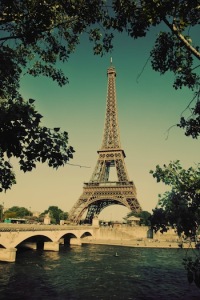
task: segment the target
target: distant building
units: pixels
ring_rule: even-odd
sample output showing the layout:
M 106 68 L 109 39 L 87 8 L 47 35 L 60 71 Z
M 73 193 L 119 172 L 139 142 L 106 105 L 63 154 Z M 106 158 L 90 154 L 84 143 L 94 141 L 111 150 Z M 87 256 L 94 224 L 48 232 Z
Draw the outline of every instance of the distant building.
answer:
M 127 220 L 127 224 L 131 226 L 139 226 L 140 224 L 140 218 L 133 216 L 129 217 Z

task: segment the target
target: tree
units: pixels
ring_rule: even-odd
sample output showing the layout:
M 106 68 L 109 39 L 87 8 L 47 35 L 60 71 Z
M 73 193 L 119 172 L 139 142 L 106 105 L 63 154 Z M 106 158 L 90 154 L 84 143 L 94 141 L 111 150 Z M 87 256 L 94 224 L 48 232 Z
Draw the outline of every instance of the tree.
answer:
M 66 84 L 68 80 L 61 70 L 57 70 L 56 65 L 57 61 L 66 62 L 80 41 L 80 37 L 84 34 L 93 42 L 94 54 L 102 55 L 113 48 L 112 41 L 115 32 L 126 32 L 130 37 L 135 39 L 146 36 L 151 27 L 160 26 L 160 33 L 150 54 L 153 69 L 163 74 L 169 71 L 173 72 L 175 77 L 174 85 L 176 89 L 185 86 L 196 91 L 195 98 L 199 103 L 199 76 L 196 72 L 199 66 L 200 55 L 199 48 L 192 39 L 193 31 L 200 21 L 199 0 L 184 1 L 176 0 L 144 0 L 140 1 L 126 0 L 94 0 L 90 1 L 62 0 L 18 1 L 1 0 L 0 5 L 0 28 L 4 33 L 0 39 L 2 59 L 0 67 L 1 71 L 0 79 L 2 84 L 1 98 L 7 98 L 11 95 L 15 96 L 19 94 L 20 78 L 21 73 L 35 76 L 41 75 L 50 77 L 61 85 Z M 192 130 L 198 133 L 200 129 L 198 123 Z M 199 114 L 198 108 L 193 114 Z M 183 123 L 179 124 L 184 127 Z
M 68 218 L 68 214 L 69 216 L 68 212 L 61 212 L 59 216 L 59 219 L 62 220 L 67 220 Z
M 182 168 L 179 161 L 174 162 L 170 162 L 168 166 L 164 165 L 162 169 L 158 164 L 155 171 L 150 171 L 154 178 L 156 178 L 158 182 L 162 182 L 171 187 L 171 190 L 166 192 L 161 197 L 161 194 L 159 198 L 158 207 L 154 210 L 152 220 L 152 225 L 156 231 L 160 229 L 166 232 L 168 224 L 169 225 L 175 228 L 179 236 L 183 234 L 187 237 L 191 237 L 196 236 L 198 228 L 200 224 L 200 168 L 199 164 L 196 168 L 191 167 L 186 170 Z M 156 222 L 158 218 L 159 222 Z
M 58 0 L 54 1 L 48 0 L 42 0 L 36 1 L 34 0 L 14 1 L 1 0 L 0 5 L 0 28 L 4 33 L 0 39 L 1 47 L 0 53 L 2 58 L 1 65 L 1 75 L 0 79 L 2 83 L 1 98 L 6 98 L 11 95 L 15 97 L 19 94 L 18 89 L 20 85 L 20 75 L 26 73 L 35 76 L 41 75 L 50 77 L 61 86 L 69 81 L 60 69 L 59 71 L 55 66 L 57 61 L 64 62 L 68 60 L 70 54 L 74 51 L 76 46 L 79 42 L 79 38 L 82 33 L 87 31 L 92 24 L 100 22 L 105 14 L 103 7 L 105 1 L 94 0 L 89 2 L 69 0 L 68 1 Z M 96 30 L 90 29 L 88 33 L 90 39 L 98 40 L 101 36 Z M 103 49 L 106 49 L 106 44 L 110 41 L 106 39 L 107 35 L 105 33 L 104 45 Z M 7 68 L 3 68 L 6 64 Z
M 160 230 L 162 233 L 167 231 L 170 226 L 176 230 L 179 236 L 183 235 L 192 240 L 197 236 L 200 224 L 200 165 L 197 165 L 195 168 L 191 167 L 186 170 L 182 168 L 179 161 L 170 162 L 168 166 L 164 165 L 162 169 L 158 164 L 155 171 L 150 171 L 154 178 L 156 178 L 158 182 L 162 182 L 171 187 L 171 190 L 166 192 L 161 196 L 160 194 L 159 198 L 158 207 L 154 210 L 151 219 L 152 228 L 156 231 Z M 197 253 L 197 258 L 186 257 L 184 260 L 184 266 L 187 271 L 188 279 L 190 283 L 194 281 L 196 285 L 200 288 L 200 257 Z
M 59 224 L 61 219 L 64 217 L 68 217 L 66 216 L 66 212 L 65 214 L 61 209 L 56 206 L 49 206 L 48 210 L 46 210 L 39 216 L 44 216 L 49 213 L 51 219 L 51 223 L 55 224 Z
M 40 122 L 42 117 L 35 109 L 33 104 L 34 100 L 30 98 L 29 102 L 25 102 L 22 98 L 14 99 L 13 100 L 3 101 L 0 106 L 0 186 L 0 192 L 9 189 L 16 181 L 12 166 L 9 158 L 14 157 L 18 158 L 20 169 L 26 172 L 36 168 L 36 162 L 47 162 L 50 167 L 57 168 L 67 163 L 70 158 L 73 158 L 73 153 L 74 151 L 72 147 L 68 145 L 68 135 L 65 131 L 62 133 L 59 128 L 50 129 L 40 125 Z
M 40 126 L 40 121 L 42 117 L 34 108 L 32 99 L 27 102 L 23 100 L 19 92 L 20 82 L 20 76 L 26 73 L 35 76 L 41 75 L 48 76 L 57 81 L 61 86 L 67 82 L 67 78 L 58 70 L 54 68 L 58 56 L 62 62 L 68 57 L 65 47 L 59 44 L 59 33 L 55 33 L 56 29 L 60 26 L 60 31 L 64 30 L 62 23 L 70 24 L 70 18 L 65 18 L 60 10 L 56 8 L 56 2 L 51 5 L 51 1 L 31 1 L 0 1 L 0 29 L 3 33 L 0 40 L 0 117 L 0 192 L 8 189 L 17 182 L 10 161 L 11 156 L 19 159 L 20 169 L 24 171 L 30 171 L 36 167 L 36 161 L 48 162 L 49 166 L 56 168 L 67 163 L 69 159 L 73 157 L 73 148 L 68 145 L 68 136 L 67 132 L 60 133 L 58 128 L 51 129 Z M 73 36 L 70 47 L 73 48 Z
M 1 191 L 10 188 L 16 181 L 12 166 L 6 157 L 7 153 L 22 160 L 20 167 L 30 172 L 35 165 L 36 160 L 49 162 L 50 157 L 53 157 L 53 163 L 48 164 L 53 167 L 64 165 L 72 157 L 73 147 L 67 147 L 68 140 L 65 132 L 57 135 L 51 130 L 45 127 L 41 128 L 39 123 L 41 118 L 39 113 L 32 113 L 31 99 L 27 102 L 23 101 L 19 91 L 21 75 L 28 74 L 34 76 L 46 76 L 57 82 L 61 86 L 69 82 L 65 74 L 56 67 L 57 62 L 66 62 L 79 43 L 81 36 L 86 35 L 93 44 L 94 54 L 102 55 L 113 48 L 112 41 L 115 32 L 125 32 L 132 38 L 136 39 L 145 36 L 152 27 L 159 26 L 161 31 L 150 53 L 152 68 L 162 74 L 170 71 L 175 75 L 174 88 L 189 87 L 194 93 L 194 97 L 188 108 L 193 104 L 189 118 L 182 117 L 178 125 L 185 130 L 185 134 L 197 139 L 200 133 L 200 102 L 199 98 L 200 92 L 199 86 L 200 78 L 198 74 L 200 55 L 199 48 L 192 39 L 194 30 L 199 24 L 200 17 L 198 0 L 185 1 L 175 0 L 143 0 L 139 1 L 125 0 L 94 0 L 90 1 L 62 0 L 41 0 L 37 1 L 33 0 L 16 1 L 0 0 L 0 29 L 3 34 L 0 38 L 0 113 L 6 116 L 7 122 L 0 123 L 3 136 L 8 127 L 15 132 L 19 128 L 17 137 L 24 142 L 19 144 L 14 138 L 12 147 L 7 141 L 0 142 L 0 169 Z M 7 109 L 16 104 L 23 107 L 19 112 L 19 125 L 17 118 L 13 121 Z M 23 119 L 24 104 L 31 113 L 29 119 Z M 34 138 L 38 133 L 39 138 L 33 143 L 33 137 L 30 133 L 30 122 L 35 131 Z M 46 155 L 50 148 L 49 144 L 54 145 L 55 135 L 58 147 L 54 146 L 47 159 Z M 29 139 L 31 135 L 31 152 L 28 148 L 29 156 L 22 157 L 29 146 Z M 38 142 L 40 146 L 40 151 L 37 157 Z M 61 154 L 67 149 L 65 156 Z
M 24 218 L 25 216 L 29 216 L 33 214 L 30 211 L 24 207 L 12 206 L 14 207 L 12 207 L 5 211 L 4 216 L 4 218 Z

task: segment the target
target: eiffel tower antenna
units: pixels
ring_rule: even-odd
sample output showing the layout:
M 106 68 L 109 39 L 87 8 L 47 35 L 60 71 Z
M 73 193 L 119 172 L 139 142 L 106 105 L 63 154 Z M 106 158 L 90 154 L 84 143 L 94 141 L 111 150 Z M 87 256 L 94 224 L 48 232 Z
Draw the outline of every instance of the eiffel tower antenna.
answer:
M 108 80 L 107 93 L 106 112 L 102 143 L 101 147 L 97 152 L 99 156 L 91 178 L 89 182 L 84 183 L 82 194 L 69 213 L 69 217 L 68 218 L 69 222 L 78 224 L 82 218 L 83 214 L 87 211 L 85 222 L 91 224 L 94 217 L 99 215 L 102 210 L 107 207 L 116 204 L 124 206 L 135 212 L 139 212 L 142 211 L 141 207 L 137 199 L 136 190 L 134 183 L 130 181 L 128 175 L 125 164 L 125 153 L 121 146 L 118 119 L 116 92 L 115 82 L 116 74 L 115 68 L 112 65 L 112 57 L 111 59 L 111 65 L 107 71 Z M 110 173 L 111 167 L 115 169 L 117 177 L 115 181 L 110 180 Z

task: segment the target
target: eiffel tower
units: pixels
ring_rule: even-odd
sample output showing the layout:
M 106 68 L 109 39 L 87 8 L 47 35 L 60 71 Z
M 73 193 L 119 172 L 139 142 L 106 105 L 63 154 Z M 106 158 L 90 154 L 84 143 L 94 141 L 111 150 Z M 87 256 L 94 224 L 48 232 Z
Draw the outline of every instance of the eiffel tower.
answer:
M 125 164 L 124 158 L 126 157 L 124 151 L 121 147 L 118 123 L 118 118 L 115 81 L 116 73 L 115 69 L 112 65 L 112 59 L 111 64 L 107 71 L 108 80 L 107 93 L 106 113 L 103 137 L 102 146 L 97 152 L 99 156 L 93 173 L 89 182 L 84 183 L 82 194 L 69 213 L 69 217 L 68 219 L 70 223 L 79 223 L 84 213 L 87 211 L 85 223 L 91 224 L 94 217 L 99 215 L 103 209 L 109 206 L 118 204 L 129 208 L 131 211 L 138 212 L 142 211 L 141 207 L 137 199 L 136 190 L 133 181 L 129 181 L 129 179 Z M 115 168 L 117 177 L 117 181 L 110 181 L 109 178 L 111 168 Z

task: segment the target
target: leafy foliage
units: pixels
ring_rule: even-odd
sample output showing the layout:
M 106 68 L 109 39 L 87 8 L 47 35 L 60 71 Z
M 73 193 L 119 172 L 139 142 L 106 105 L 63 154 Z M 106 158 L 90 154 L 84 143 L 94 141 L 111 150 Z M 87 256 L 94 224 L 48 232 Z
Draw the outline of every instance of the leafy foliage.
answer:
M 27 209 L 23 207 L 14 206 L 5 211 L 4 216 L 4 218 L 14 217 L 17 218 L 24 218 L 25 216 L 29 216 L 33 214 Z
M 68 215 L 68 213 L 63 212 L 61 209 L 56 206 L 49 206 L 48 210 L 45 210 L 41 215 L 41 216 L 45 216 L 45 214 L 49 213 L 49 215 L 50 213 L 51 223 L 55 224 L 59 224 L 60 222 L 60 220 L 66 220 Z
M 2 0 L 0 3 L 0 30 L 4 33 L 0 40 L 0 55 L 1 59 L 0 68 L 0 80 L 2 88 L 0 96 L 6 98 L 10 95 L 17 96 L 21 74 L 27 73 L 33 76 L 43 75 L 51 78 L 61 86 L 68 82 L 68 78 L 64 75 L 62 71 L 56 68 L 56 63 L 59 61 L 64 62 L 68 60 L 69 56 L 75 49 L 79 42 L 79 38 L 82 33 L 87 31 L 87 27 L 101 21 L 104 12 L 102 8 L 104 1 L 93 0 L 89 2 L 68 0 L 69 1 L 59 1 L 43 0 L 37 1 L 33 0 L 17 1 L 12 1 Z M 90 39 L 95 41 L 94 52 L 99 54 L 105 47 L 109 47 L 109 37 L 106 33 L 102 40 L 98 30 L 91 28 L 88 32 Z M 101 39 L 104 44 L 100 46 L 97 42 Z
M 66 62 L 80 41 L 80 36 L 86 35 L 93 44 L 94 54 L 102 55 L 106 52 L 111 51 L 113 47 L 112 42 L 115 31 L 127 33 L 130 37 L 135 39 L 146 36 L 153 27 L 162 25 L 162 30 L 158 36 L 150 54 L 153 69 L 163 74 L 169 71 L 173 72 L 175 77 L 174 85 L 176 89 L 186 86 L 194 90 L 199 91 L 200 76 L 196 72 L 199 66 L 197 63 L 200 58 L 199 46 L 193 40 L 193 29 L 200 24 L 199 0 L 184 1 L 170 0 L 145 0 L 141 1 L 119 0 L 100 0 L 84 1 L 66 0 L 14 1 L 1 0 L 0 5 L 1 16 L 0 29 L 4 33 L 0 40 L 0 55 L 1 59 L 0 70 L 0 81 L 3 87 L 0 96 L 4 98 L 11 94 L 17 96 L 21 74 L 27 73 L 33 76 L 43 75 L 49 77 L 58 82 L 61 86 L 68 82 L 68 78 L 56 66 L 57 61 Z
M 153 228 L 157 231 L 157 230 L 166 231 L 168 225 L 176 228 L 178 235 L 184 234 L 187 237 L 191 237 L 196 236 L 197 230 L 200 223 L 200 167 L 198 166 L 195 168 L 190 167 L 190 168 L 186 170 L 182 168 L 179 161 L 170 162 L 168 166 L 164 165 L 163 168 L 156 166 L 156 171 L 150 171 L 154 178 L 156 178 L 158 182 L 162 182 L 171 187 L 171 190 L 164 193 L 160 198 L 158 203 L 158 207 L 153 211 L 153 215 L 151 220 Z
M 190 283 L 194 282 L 199 289 L 200 287 L 200 259 L 198 256 L 194 259 L 190 258 L 192 257 L 187 257 L 183 259 L 184 263 L 183 261 L 184 266 L 187 271 L 187 276 L 189 284 Z
M 67 220 L 68 218 L 68 214 L 69 216 L 68 212 L 61 212 L 59 216 L 59 220 Z
M 200 122 L 200 100 L 199 102 L 200 96 L 200 91 L 196 94 L 195 98 L 196 96 L 198 100 L 194 108 L 191 109 L 192 114 L 191 115 L 188 119 L 186 119 L 183 117 L 181 117 L 180 122 L 180 123 L 178 126 L 185 129 L 185 132 L 186 136 L 191 136 L 194 138 L 198 138 L 199 134 Z
M 155 208 L 153 211 L 152 209 L 153 213 L 151 217 L 150 216 L 150 221 L 152 229 L 153 229 L 156 233 L 159 229 L 161 233 L 167 232 L 167 231 L 169 228 L 169 220 L 168 220 L 166 211 L 162 208 Z M 173 224 L 172 226 L 174 226 Z
M 192 114 L 187 118 L 182 117 L 178 126 L 185 129 L 185 134 L 193 138 L 197 138 L 200 133 L 200 117 L 199 106 L 200 100 L 199 96 L 200 90 L 200 77 L 198 72 L 200 56 L 199 45 L 195 45 L 195 41 L 193 41 L 193 33 L 200 23 L 199 0 L 188 1 L 166 0 L 152 0 L 134 1 L 120 0 L 118 1 L 112 1 L 115 15 L 110 18 L 111 26 L 119 31 L 125 31 L 133 38 L 145 37 L 150 29 L 153 27 L 162 25 L 162 29 L 156 40 L 150 55 L 152 68 L 157 71 L 162 75 L 169 71 L 174 74 L 174 83 L 173 85 L 175 89 L 186 87 L 194 91 L 194 98 L 188 106 L 190 109 L 192 102 L 194 106 L 191 109 Z
M 0 191 L 9 189 L 16 181 L 12 166 L 9 160 L 12 156 L 18 158 L 20 167 L 24 172 L 30 171 L 35 168 L 37 162 L 47 162 L 50 167 L 57 168 L 67 162 L 73 155 L 74 150 L 71 146 L 67 146 L 68 140 L 68 136 L 67 132 L 60 133 L 59 128 L 50 129 L 39 125 L 42 117 L 36 110 L 33 104 L 34 100 L 29 98 L 29 102 L 26 102 L 21 98 L 13 100 L 2 101 L 0 105 L 0 113 L 1 117 L 0 122 L 0 158 L 1 156 L 0 165 Z
M 57 82 L 61 86 L 68 83 L 68 79 L 61 70 L 56 67 L 58 61 L 63 63 L 67 61 L 70 54 L 74 51 L 77 44 L 79 44 L 79 36 L 86 31 L 87 27 L 101 20 L 103 1 L 91 1 L 90 3 L 83 1 L 42 1 L 29 0 L 19 1 L 12 1 L 2 0 L 0 3 L 0 29 L 2 33 L 0 40 L 0 143 L 0 192 L 9 189 L 16 181 L 15 175 L 10 160 L 11 156 L 19 159 L 20 169 L 25 172 L 30 171 L 36 167 L 36 162 L 47 162 L 50 167 L 56 168 L 66 163 L 71 158 L 74 151 L 72 147 L 68 145 L 68 136 L 67 132 L 61 132 L 56 129 L 50 129 L 40 125 L 40 121 L 42 117 L 33 107 L 31 98 L 29 102 L 25 102 L 19 92 L 21 76 L 27 74 L 34 76 L 46 76 Z M 100 53 L 104 48 L 109 46 L 110 37 L 106 34 L 102 39 L 102 43 L 98 42 L 101 37 L 97 29 L 91 28 L 88 33 L 90 40 L 95 41 L 94 49 L 95 53 Z M 101 44 L 105 42 L 105 47 Z
M 167 231 L 169 226 L 175 228 L 179 236 L 184 236 L 192 240 L 196 240 L 200 224 L 200 168 L 199 164 L 195 169 L 191 167 L 186 170 L 182 168 L 179 161 L 170 162 L 168 166 L 164 165 L 163 168 L 156 166 L 156 171 L 149 171 L 158 182 L 162 182 L 171 187 L 171 190 L 166 192 L 161 196 L 160 194 L 159 198 L 158 207 L 154 210 L 151 219 L 151 226 L 156 231 L 160 230 L 162 233 Z M 194 282 L 199 289 L 200 287 L 200 257 L 198 252 L 195 258 L 186 256 L 183 261 L 183 264 L 187 272 L 188 283 Z

